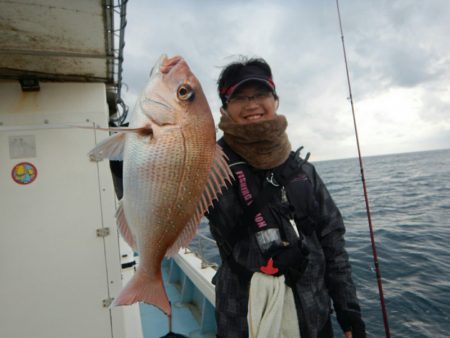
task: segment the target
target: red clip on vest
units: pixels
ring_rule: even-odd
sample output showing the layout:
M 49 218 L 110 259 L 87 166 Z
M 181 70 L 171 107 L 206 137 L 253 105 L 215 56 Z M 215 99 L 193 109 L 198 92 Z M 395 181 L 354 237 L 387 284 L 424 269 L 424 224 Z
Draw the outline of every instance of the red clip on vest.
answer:
M 273 260 L 274 259 L 270 258 L 269 259 L 266 266 L 261 266 L 260 268 L 261 272 L 262 272 L 269 275 L 273 275 L 277 273 L 278 273 L 279 269 L 273 266 Z

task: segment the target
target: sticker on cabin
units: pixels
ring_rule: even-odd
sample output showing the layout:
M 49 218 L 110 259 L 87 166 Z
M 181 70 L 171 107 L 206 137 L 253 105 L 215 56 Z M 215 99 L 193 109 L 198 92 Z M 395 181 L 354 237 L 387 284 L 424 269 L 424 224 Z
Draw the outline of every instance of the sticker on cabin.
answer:
M 11 175 L 13 180 L 17 183 L 22 185 L 26 185 L 31 183 L 36 179 L 37 175 L 37 169 L 32 163 L 26 162 L 23 162 L 16 164 L 12 170 Z

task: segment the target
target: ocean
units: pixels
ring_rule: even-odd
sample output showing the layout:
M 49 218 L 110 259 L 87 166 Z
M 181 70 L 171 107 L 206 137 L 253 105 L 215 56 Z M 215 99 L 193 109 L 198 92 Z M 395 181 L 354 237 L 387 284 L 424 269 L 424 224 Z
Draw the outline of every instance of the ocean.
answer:
M 450 337 L 450 149 L 431 151 L 367 157 L 363 161 L 375 238 L 390 329 L 391 337 L 419 338 L 424 337 Z M 385 337 L 384 328 L 364 199 L 358 159 L 348 159 L 325 161 L 313 163 L 343 215 L 347 230 L 345 238 L 363 316 L 366 324 L 368 337 Z M 217 249 L 211 244 L 203 243 L 204 253 L 209 261 L 219 264 L 220 260 Z M 203 223 L 199 232 L 210 237 L 208 226 Z M 344 337 L 339 331 L 335 326 L 336 337 Z M 192 244 L 196 246 L 198 240 Z

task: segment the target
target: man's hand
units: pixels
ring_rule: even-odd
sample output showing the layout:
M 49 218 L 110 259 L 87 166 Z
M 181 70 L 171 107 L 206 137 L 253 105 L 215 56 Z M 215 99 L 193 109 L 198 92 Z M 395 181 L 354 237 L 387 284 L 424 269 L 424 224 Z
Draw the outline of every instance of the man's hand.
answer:
M 273 254 L 273 260 L 275 267 L 279 268 L 282 273 L 287 272 L 291 268 L 298 270 L 302 273 L 306 267 L 307 263 L 307 257 L 309 253 L 307 249 L 303 247 L 301 241 L 296 242 L 298 243 L 288 245 L 282 248 L 278 249 L 276 253 Z
M 286 279 L 285 282 L 289 287 L 293 288 L 298 280 L 302 275 L 308 264 L 308 260 L 307 257 L 309 253 L 308 250 L 301 245 L 301 241 L 297 242 L 299 243 L 292 244 L 280 249 L 278 252 L 273 255 L 273 262 L 275 267 L 279 269 L 280 273 L 284 274 Z
M 366 338 L 365 325 L 363 321 L 359 312 L 355 311 L 348 310 L 346 311 L 336 311 L 337 319 L 343 331 L 346 338 Z

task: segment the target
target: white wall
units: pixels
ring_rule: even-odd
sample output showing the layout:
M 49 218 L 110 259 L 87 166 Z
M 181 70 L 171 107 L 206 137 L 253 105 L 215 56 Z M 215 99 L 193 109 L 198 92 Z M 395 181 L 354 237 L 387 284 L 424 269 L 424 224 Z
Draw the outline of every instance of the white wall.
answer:
M 92 130 L 59 128 L 64 124 L 107 125 L 108 117 L 104 84 L 68 83 L 42 83 L 40 92 L 22 92 L 18 82 L 4 81 L 0 83 L 0 305 L 0 337 L 17 338 L 29 337 L 38 338 L 82 338 L 125 337 L 124 308 L 104 308 L 101 300 L 116 296 L 122 287 L 118 238 L 114 219 L 115 201 L 108 161 L 97 163 L 89 161 L 86 154 L 101 139 L 109 134 Z M 18 185 L 11 177 L 11 170 L 18 162 L 31 162 L 37 169 L 37 178 L 32 184 Z M 97 237 L 96 230 L 103 227 L 111 228 L 111 235 L 104 238 Z M 17 150 L 17 142 L 24 140 L 24 149 Z M 139 315 L 135 308 L 127 311 Z M 11 147 L 16 150 L 11 157 Z M 139 327 L 135 336 L 141 335 Z

